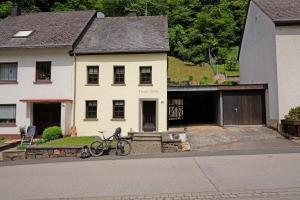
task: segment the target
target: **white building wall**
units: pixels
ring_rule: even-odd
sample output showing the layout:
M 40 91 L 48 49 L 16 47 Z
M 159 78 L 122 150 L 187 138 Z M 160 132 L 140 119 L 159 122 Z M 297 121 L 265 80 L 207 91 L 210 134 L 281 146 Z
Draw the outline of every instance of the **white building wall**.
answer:
M 300 106 L 300 64 L 299 60 L 300 52 L 300 26 L 283 26 L 279 27 L 276 27 L 276 45 L 277 56 L 278 78 L 279 112 L 279 119 L 283 119 L 285 115 L 287 115 L 291 107 Z
M 129 131 L 141 131 L 141 100 L 157 100 L 157 117 L 158 115 L 157 125 L 158 131 L 167 131 L 167 54 L 163 53 L 157 53 L 155 54 L 123 54 L 101 55 L 82 55 L 76 56 L 76 80 L 75 115 L 75 125 L 77 128 L 78 135 L 102 135 L 97 131 L 103 131 L 106 136 L 110 136 L 119 125 L 122 129 L 122 135 L 126 135 Z M 113 100 L 125 100 L 125 121 L 118 121 L 112 120 L 112 116 Z M 139 66 L 152 66 L 152 86 L 139 86 Z M 112 86 L 113 82 L 113 65 L 121 65 L 125 66 L 125 86 Z M 97 121 L 91 121 L 85 120 L 85 102 L 88 100 L 97 100 Z M 99 85 L 95 86 L 86 86 L 87 82 L 87 66 L 95 66 L 99 66 Z
M 0 127 L 0 134 L 19 134 L 19 126 L 29 126 L 32 120 L 32 105 L 29 103 L 20 102 L 21 99 L 73 99 L 73 71 L 74 66 L 73 57 L 69 55 L 67 49 L 22 49 L 16 50 L 0 50 L 0 62 L 18 62 L 17 80 L 18 84 L 0 84 L 0 104 L 16 104 L 16 127 Z M 51 72 L 51 78 L 52 84 L 35 84 L 36 70 L 36 61 L 52 61 Z M 67 122 L 68 127 L 71 122 Z
M 251 1 L 248 13 L 240 54 L 240 67 L 241 75 L 240 80 L 241 84 L 268 84 L 268 88 L 266 97 L 267 123 L 269 125 L 277 128 L 277 124 L 279 119 L 278 102 L 277 78 L 276 59 L 276 55 L 275 26 L 271 19 L 267 16 Z

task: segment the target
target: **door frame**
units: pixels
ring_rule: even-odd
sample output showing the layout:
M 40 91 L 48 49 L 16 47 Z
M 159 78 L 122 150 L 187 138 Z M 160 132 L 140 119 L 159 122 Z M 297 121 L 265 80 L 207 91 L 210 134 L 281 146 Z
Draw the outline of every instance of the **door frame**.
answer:
M 158 116 L 159 110 L 158 105 L 159 99 L 155 98 L 139 98 L 139 132 L 144 132 L 143 129 L 143 102 L 146 101 L 154 101 L 156 105 L 155 104 L 156 110 L 155 109 L 156 114 L 155 112 L 156 117 L 155 124 L 156 122 L 155 127 L 155 131 L 156 133 L 159 129 L 158 128 L 158 122 L 159 114 Z

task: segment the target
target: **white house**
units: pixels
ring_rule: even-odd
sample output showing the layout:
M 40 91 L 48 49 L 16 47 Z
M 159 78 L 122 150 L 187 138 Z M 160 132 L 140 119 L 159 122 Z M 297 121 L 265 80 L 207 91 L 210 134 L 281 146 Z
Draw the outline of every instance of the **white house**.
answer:
M 241 84 L 254 84 L 252 83 L 268 84 L 268 89 L 266 93 L 267 123 L 271 127 L 279 128 L 280 122 L 288 112 L 290 108 L 300 105 L 300 63 L 299 59 L 300 51 L 300 0 L 251 0 L 249 6 L 248 13 L 239 57 L 241 69 L 241 75 L 240 80 Z
M 117 127 L 121 127 L 124 135 L 130 132 L 140 132 L 167 131 L 167 53 L 169 50 L 167 18 L 162 16 L 127 16 L 123 17 L 99 17 L 94 20 L 87 32 L 79 43 L 74 52 L 76 62 L 75 101 L 75 125 L 77 129 L 78 135 L 98 135 L 98 131 L 102 131 L 106 136 L 110 136 Z
M 12 15 L 0 21 L 0 136 L 11 137 L 18 137 L 19 133 L 19 127 L 32 125 L 33 124 L 37 126 L 37 134 L 41 134 L 44 128 L 53 125 L 57 125 L 61 126 L 64 133 L 68 131 L 72 122 L 72 115 L 74 95 L 74 57 L 69 53 L 74 48 L 82 34 L 94 17 L 96 13 L 92 11 L 66 12 L 36 13 L 20 15 L 20 10 L 15 6 L 12 11 Z

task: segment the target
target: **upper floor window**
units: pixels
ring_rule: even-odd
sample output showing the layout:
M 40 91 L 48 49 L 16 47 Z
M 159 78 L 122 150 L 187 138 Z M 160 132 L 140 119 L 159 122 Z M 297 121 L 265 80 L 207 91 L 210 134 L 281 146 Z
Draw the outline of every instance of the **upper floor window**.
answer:
M 0 107 L 0 126 L 1 124 L 3 125 L 8 124 L 12 124 L 16 123 L 16 105 L 14 104 L 1 104 Z
M 36 62 L 36 81 L 39 82 L 50 82 L 51 80 L 51 62 L 49 61 L 46 61 L 42 62 Z
M 140 84 L 152 84 L 152 67 L 140 67 Z
M 86 101 L 86 119 L 96 119 L 97 117 L 97 101 Z
M 114 66 L 114 84 L 125 84 L 125 67 L 123 66 Z
M 99 67 L 97 66 L 88 66 L 87 69 L 87 84 L 98 84 L 99 82 Z
M 113 118 L 116 119 L 124 119 L 125 115 L 125 101 L 123 100 L 114 100 L 113 103 Z
M 17 63 L 0 63 L 0 82 L 16 82 L 17 80 Z

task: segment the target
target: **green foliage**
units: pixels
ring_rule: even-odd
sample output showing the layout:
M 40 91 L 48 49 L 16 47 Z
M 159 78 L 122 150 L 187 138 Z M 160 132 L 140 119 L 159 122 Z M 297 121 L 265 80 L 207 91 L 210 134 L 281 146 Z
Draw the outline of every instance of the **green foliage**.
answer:
M 5 141 L 5 139 L 1 137 L 0 138 L 0 144 L 3 144 Z
M 38 146 L 39 145 L 43 144 L 47 142 L 45 139 L 39 139 L 35 142 Z
M 207 76 L 204 76 L 200 82 L 200 85 L 209 85 L 209 80 Z
M 223 85 L 227 85 L 231 86 L 238 85 L 238 82 L 232 81 L 226 81 L 221 84 Z
M 289 110 L 289 112 L 287 116 L 285 116 L 285 119 L 290 120 L 300 120 L 300 106 L 292 108 Z
M 61 128 L 57 126 L 53 126 L 53 127 L 46 128 L 43 132 L 42 137 L 44 140 L 49 141 L 58 139 L 63 137 L 62 133 Z
M 86 145 L 90 145 L 94 140 L 95 142 L 95 137 L 93 136 L 80 136 L 76 137 L 68 137 L 62 138 L 55 140 L 50 141 L 43 144 L 39 144 L 42 146 L 49 147 L 81 147 Z
M 18 149 L 16 150 L 27 150 L 25 149 L 29 146 L 28 145 L 22 144 L 18 144 L 16 148 Z
M 107 16 L 122 16 L 127 15 L 129 10 L 137 10 L 138 15 L 167 15 L 169 19 L 170 54 L 183 60 L 192 62 L 196 64 L 209 61 L 209 49 L 216 59 L 218 64 L 223 64 L 228 60 L 227 55 L 232 47 L 239 46 L 241 40 L 243 27 L 247 8 L 248 0 L 21 0 L 3 1 L 0 5 L 0 17 L 8 16 L 12 2 L 16 2 L 21 6 L 23 11 L 27 12 L 38 11 L 58 11 L 81 10 L 95 10 L 103 12 Z
M 0 3 L 0 18 L 3 18 L 10 14 L 11 6 L 14 4 L 10 1 L 5 1 L 7 2 Z

